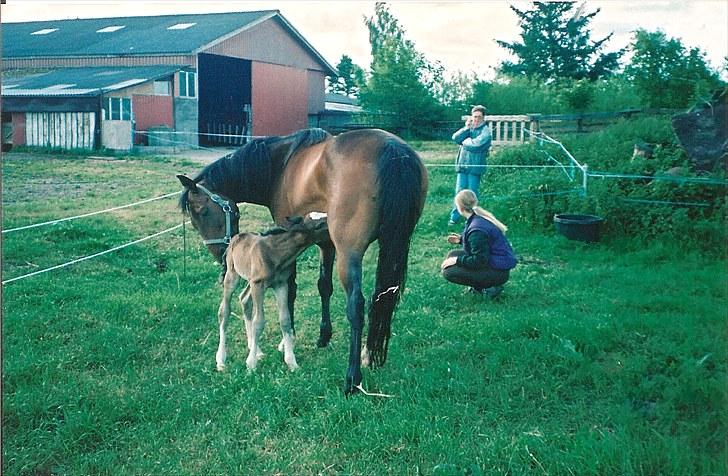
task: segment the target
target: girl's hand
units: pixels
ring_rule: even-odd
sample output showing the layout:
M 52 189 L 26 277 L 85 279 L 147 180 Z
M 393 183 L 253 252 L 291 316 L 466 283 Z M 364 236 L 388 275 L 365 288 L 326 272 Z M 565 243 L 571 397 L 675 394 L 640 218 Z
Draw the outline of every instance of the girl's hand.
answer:
M 461 242 L 461 236 L 455 233 L 451 233 L 447 238 L 447 242 L 451 244 L 460 244 Z
M 442 262 L 441 266 L 441 270 L 443 270 L 449 267 L 453 266 L 457 264 L 457 258 L 455 257 L 448 257 Z

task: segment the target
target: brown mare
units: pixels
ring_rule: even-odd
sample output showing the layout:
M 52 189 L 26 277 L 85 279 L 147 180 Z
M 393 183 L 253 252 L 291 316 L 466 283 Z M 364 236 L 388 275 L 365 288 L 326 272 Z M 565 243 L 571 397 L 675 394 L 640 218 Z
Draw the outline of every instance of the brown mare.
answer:
M 246 362 L 248 369 L 254 370 L 261 355 L 259 340 L 264 327 L 264 297 L 266 289 L 272 288 L 276 296 L 282 339 L 278 349 L 284 353 L 284 361 L 292 371 L 298 368 L 294 352 L 294 333 L 288 304 L 289 292 L 289 280 L 297 258 L 303 251 L 318 241 L 324 241 L 328 239 L 327 221 L 325 217 L 313 217 L 309 215 L 304 218 L 291 219 L 287 227 L 270 230 L 262 234 L 248 233 L 241 233 L 233 237 L 229 245 L 226 255 L 227 270 L 223 282 L 223 297 L 218 311 L 219 329 L 219 344 L 216 356 L 217 370 L 224 370 L 226 358 L 226 328 L 230 313 L 230 304 L 231 298 L 241 278 L 247 280 L 247 285 L 240 295 L 240 302 L 243 309 L 249 353 Z
M 180 200 L 181 208 L 189 212 L 193 225 L 205 239 L 209 249 L 221 263 L 229 239 L 237 230 L 236 203 L 245 202 L 267 206 L 277 224 L 283 224 L 287 216 L 303 216 L 313 211 L 327 212 L 330 242 L 318 243 L 321 250 L 321 264 L 318 284 L 322 305 L 322 315 L 319 345 L 326 346 L 331 336 L 329 302 L 333 290 L 331 280 L 335 251 L 338 274 L 346 295 L 346 314 L 350 324 L 349 358 L 344 391 L 349 394 L 360 384 L 362 359 L 375 366 L 382 366 L 386 360 L 393 313 L 405 281 L 410 240 L 425 203 L 428 184 L 427 173 L 421 160 L 413 149 L 399 138 L 385 131 L 373 129 L 353 131 L 333 136 L 320 129 L 306 129 L 291 135 L 254 140 L 232 154 L 208 165 L 193 179 L 177 176 L 186 189 Z M 364 298 L 362 292 L 362 260 L 368 245 L 378 239 L 379 253 L 374 290 L 369 306 L 369 323 L 366 348 L 362 350 L 362 335 L 364 324 Z M 289 307 L 292 311 L 296 288 L 294 271 L 289 288 Z M 209 193 L 198 190 L 197 184 L 203 185 Z

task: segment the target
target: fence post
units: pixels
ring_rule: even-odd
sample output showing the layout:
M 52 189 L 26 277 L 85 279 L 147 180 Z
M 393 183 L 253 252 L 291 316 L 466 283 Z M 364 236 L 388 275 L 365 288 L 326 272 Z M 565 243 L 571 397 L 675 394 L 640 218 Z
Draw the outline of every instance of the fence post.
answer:
M 588 170 L 588 166 L 587 164 L 583 164 L 582 170 L 583 174 L 583 197 L 587 197 L 587 186 Z
M 535 135 L 539 130 L 539 126 L 540 114 L 529 114 L 528 116 L 530 121 L 529 126 L 530 137 L 529 141 L 534 143 L 535 139 Z

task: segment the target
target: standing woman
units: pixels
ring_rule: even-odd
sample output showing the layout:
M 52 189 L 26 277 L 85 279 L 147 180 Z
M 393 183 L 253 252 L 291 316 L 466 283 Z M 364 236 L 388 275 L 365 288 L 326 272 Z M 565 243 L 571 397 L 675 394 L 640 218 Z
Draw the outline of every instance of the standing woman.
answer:
M 456 193 L 464 189 L 471 189 L 478 197 L 481 177 L 486 171 L 486 159 L 488 155 L 492 140 L 491 132 L 485 121 L 486 108 L 481 105 L 472 106 L 471 113 L 467 118 L 464 126 L 453 134 L 452 140 L 460 146 L 456 160 Z M 449 225 L 453 225 L 460 221 L 461 216 L 455 206 L 450 213 Z
M 451 234 L 446 240 L 452 244 L 462 244 L 462 249 L 450 251 L 440 267 L 444 278 L 451 282 L 472 287 L 470 291 L 496 298 L 503 290 L 503 285 L 509 278 L 510 271 L 517 263 L 513 250 L 505 235 L 507 227 L 490 212 L 478 206 L 477 197 L 473 191 L 466 189 L 459 192 L 455 197 L 455 205 L 458 211 L 466 220 L 462 235 Z

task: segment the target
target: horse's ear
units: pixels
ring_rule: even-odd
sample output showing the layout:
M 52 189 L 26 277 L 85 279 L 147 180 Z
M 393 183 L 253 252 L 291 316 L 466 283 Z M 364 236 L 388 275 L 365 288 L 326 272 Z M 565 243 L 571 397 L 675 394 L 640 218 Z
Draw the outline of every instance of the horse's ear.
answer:
M 176 176 L 184 187 L 192 191 L 196 192 L 197 190 L 197 183 L 185 175 L 181 174 L 176 175 Z

